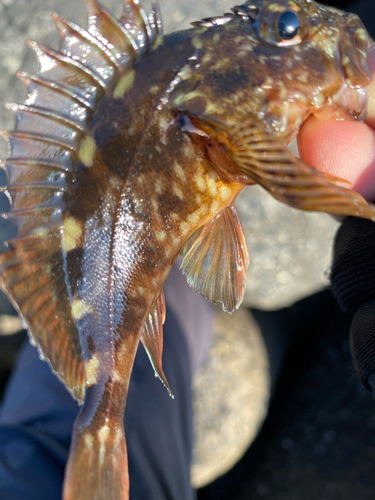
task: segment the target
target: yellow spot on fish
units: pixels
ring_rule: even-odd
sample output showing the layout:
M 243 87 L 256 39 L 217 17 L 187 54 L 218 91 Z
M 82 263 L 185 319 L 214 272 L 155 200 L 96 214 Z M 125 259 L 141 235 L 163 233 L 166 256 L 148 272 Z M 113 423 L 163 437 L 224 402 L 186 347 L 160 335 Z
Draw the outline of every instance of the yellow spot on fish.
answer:
M 202 204 L 202 206 L 198 209 L 196 213 L 197 213 L 200 219 L 204 218 L 208 213 L 208 206 L 204 204 Z
M 363 41 L 367 41 L 367 36 L 366 31 L 361 28 L 357 28 L 359 29 L 356 29 L 354 34 L 355 34 L 356 37 Z
M 212 179 L 209 178 L 208 181 L 208 189 L 211 196 L 215 196 L 217 193 L 217 187 L 216 182 Z
M 96 148 L 96 146 L 94 138 L 90 136 L 86 136 L 82 141 L 79 148 L 78 154 L 79 158 L 86 167 L 92 167 L 94 163 L 94 159 Z
M 157 85 L 155 85 L 150 88 L 150 93 L 153 94 L 157 94 L 159 90 L 159 86 Z
M 191 42 L 193 46 L 197 49 L 201 49 L 203 46 L 203 44 L 199 37 L 195 37 L 193 38 L 192 38 Z
M 156 238 L 159 242 L 163 242 L 165 240 L 166 236 L 166 232 L 163 230 L 159 231 L 156 231 L 155 234 Z
M 187 64 L 179 71 L 178 75 L 181 80 L 186 80 L 191 76 L 192 72 L 191 66 Z
M 302 81 L 300 82 L 307 83 L 308 81 L 308 77 L 306 73 L 304 73 L 296 76 L 297 80 Z
M 190 227 L 189 224 L 188 224 L 184 221 L 182 221 L 180 225 L 180 231 L 182 235 L 183 235 L 189 232 L 190 231 Z
M 204 64 L 210 62 L 212 58 L 212 54 L 211 53 L 207 53 L 207 55 L 206 53 L 202 59 L 202 63 Z
M 44 237 L 45 237 L 49 234 L 48 233 L 47 229 L 42 227 L 38 227 L 33 230 L 33 234 L 37 236 Z
M 198 175 L 196 175 L 194 179 L 197 186 L 199 190 L 203 192 L 205 189 L 205 182 L 202 176 Z
M 121 78 L 114 90 L 113 95 L 114 99 L 122 98 L 127 90 L 133 85 L 135 77 L 135 70 L 133 70 L 126 73 L 126 75 Z
M 179 95 L 175 100 L 175 104 L 178 105 L 190 100 L 196 97 L 200 97 L 203 95 L 198 91 L 193 91 L 184 95 L 184 94 Z
M 122 343 L 121 347 L 120 348 L 117 353 L 117 359 L 122 360 L 123 360 L 123 358 L 127 352 L 128 348 L 126 344 L 127 343 Z
M 107 439 L 109 435 L 110 430 L 108 425 L 105 425 L 101 427 L 101 428 L 98 432 L 98 438 L 100 443 L 99 456 L 99 461 L 101 466 L 103 465 L 105 457 L 105 444 Z
M 116 382 L 123 382 L 123 379 L 120 374 L 118 370 L 116 368 L 113 373 L 112 380 Z
M 177 163 L 175 163 L 174 168 L 174 170 L 178 178 L 183 182 L 187 181 L 186 180 L 186 177 L 185 172 L 181 165 L 180 165 Z
M 156 194 L 162 194 L 164 187 L 164 186 L 163 182 L 159 179 L 157 179 L 155 183 L 155 190 Z
M 120 443 L 123 437 L 123 430 L 120 428 L 119 427 L 116 431 L 114 443 L 115 446 L 117 447 Z
M 220 33 L 216 33 L 213 37 L 213 42 L 217 43 L 220 39 L 221 37 Z
M 154 213 L 157 214 L 159 210 L 159 206 L 156 200 L 152 199 L 152 205 Z
M 217 214 L 217 213 L 220 209 L 221 208 L 221 204 L 217 201 L 214 201 L 211 206 L 211 211 L 213 214 Z
M 94 451 L 93 450 L 93 437 L 90 433 L 86 433 L 84 437 L 84 438 L 86 445 L 90 452 Z
M 137 182 L 139 185 L 143 185 L 146 181 L 145 176 L 143 174 L 139 174 L 137 178 Z
M 97 381 L 97 373 L 99 366 L 100 362 L 97 353 L 95 353 L 92 357 L 86 364 L 85 368 L 86 372 L 86 385 L 90 387 L 90 386 L 94 385 Z
M 224 200 L 228 199 L 231 195 L 232 194 L 232 190 L 227 186 L 226 185 L 222 185 L 219 192 L 220 196 L 221 199 Z
M 117 190 L 121 188 L 122 184 L 122 182 L 120 178 L 116 175 L 112 175 L 109 179 L 109 184 L 112 189 L 116 189 Z
M 209 100 L 206 104 L 205 109 L 205 113 L 208 114 L 220 113 L 222 110 L 222 108 L 215 103 L 213 102 L 209 102 Z
M 197 211 L 193 213 L 188 215 L 187 218 L 188 223 L 194 226 L 195 225 L 197 225 L 200 219 L 198 212 Z
M 86 302 L 82 300 L 78 299 L 73 299 L 71 306 L 72 315 L 75 320 L 80 320 L 87 314 L 92 312 L 92 306 Z
M 183 193 L 176 183 L 173 183 L 172 186 L 173 192 L 176 196 L 182 200 L 184 200 L 184 196 Z
M 323 94 L 322 93 L 318 93 L 318 94 L 314 96 L 313 101 L 315 107 L 319 108 L 325 102 L 325 98 Z
M 63 237 L 62 242 L 64 251 L 67 252 L 80 247 L 81 243 L 82 233 L 82 227 L 80 222 L 73 217 L 70 216 L 64 219 L 63 226 Z
M 159 35 L 158 35 L 153 46 L 153 50 L 155 50 L 160 46 L 163 41 L 163 36 Z

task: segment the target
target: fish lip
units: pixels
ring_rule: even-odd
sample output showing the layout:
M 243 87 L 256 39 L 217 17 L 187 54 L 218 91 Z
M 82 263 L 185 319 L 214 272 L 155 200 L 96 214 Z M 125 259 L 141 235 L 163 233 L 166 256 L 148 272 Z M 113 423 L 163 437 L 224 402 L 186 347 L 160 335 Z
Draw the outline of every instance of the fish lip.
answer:
M 328 98 L 326 102 L 320 107 L 316 107 L 312 108 L 312 114 L 317 118 L 321 120 L 352 120 L 365 121 L 367 115 L 368 93 L 368 86 L 363 88 L 354 88 L 345 83 L 343 83 L 339 90 L 332 96 Z

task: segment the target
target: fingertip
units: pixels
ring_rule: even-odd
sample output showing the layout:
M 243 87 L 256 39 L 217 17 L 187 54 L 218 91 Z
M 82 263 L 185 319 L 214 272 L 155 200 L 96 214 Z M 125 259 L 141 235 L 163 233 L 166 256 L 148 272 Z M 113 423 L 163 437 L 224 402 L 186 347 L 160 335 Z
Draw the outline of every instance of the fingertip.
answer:
M 375 172 L 375 131 L 366 124 L 352 121 L 321 121 L 312 116 L 307 121 L 301 129 L 298 140 L 298 144 L 301 157 L 305 162 L 321 171 L 327 172 L 332 175 L 348 180 L 356 191 L 360 192 L 364 197 L 371 200 L 375 199 L 375 184 L 373 180 Z

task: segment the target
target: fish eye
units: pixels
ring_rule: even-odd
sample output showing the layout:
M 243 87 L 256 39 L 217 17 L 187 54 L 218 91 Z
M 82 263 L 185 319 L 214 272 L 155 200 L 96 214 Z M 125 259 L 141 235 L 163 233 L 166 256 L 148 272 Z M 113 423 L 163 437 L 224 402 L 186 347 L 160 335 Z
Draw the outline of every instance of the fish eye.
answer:
M 301 25 L 298 15 L 292 11 L 286 11 L 280 15 L 277 28 L 280 38 L 284 40 L 291 40 L 297 35 Z
M 307 34 L 308 28 L 308 24 L 300 7 L 292 0 L 287 2 L 271 2 L 265 7 L 258 20 L 254 25 L 254 29 L 258 32 L 259 37 L 270 44 L 282 47 L 296 45 L 302 42 Z

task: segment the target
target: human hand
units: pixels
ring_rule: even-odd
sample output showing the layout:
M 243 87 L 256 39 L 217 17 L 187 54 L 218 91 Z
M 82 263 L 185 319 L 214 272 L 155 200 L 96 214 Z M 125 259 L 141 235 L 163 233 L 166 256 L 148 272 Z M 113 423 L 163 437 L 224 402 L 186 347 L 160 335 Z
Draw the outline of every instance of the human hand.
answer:
M 354 366 L 365 387 L 375 392 L 375 223 L 349 216 L 341 226 L 336 236 L 332 269 L 331 273 L 332 291 L 343 310 L 354 313 L 350 331 L 350 342 Z M 301 156 L 305 162 L 321 170 L 351 182 L 353 188 L 369 201 L 375 201 L 375 80 L 369 88 L 369 103 L 366 123 L 355 122 L 323 121 L 311 117 L 302 128 L 299 135 L 299 147 Z M 375 43 L 368 52 L 368 63 L 375 73 Z

